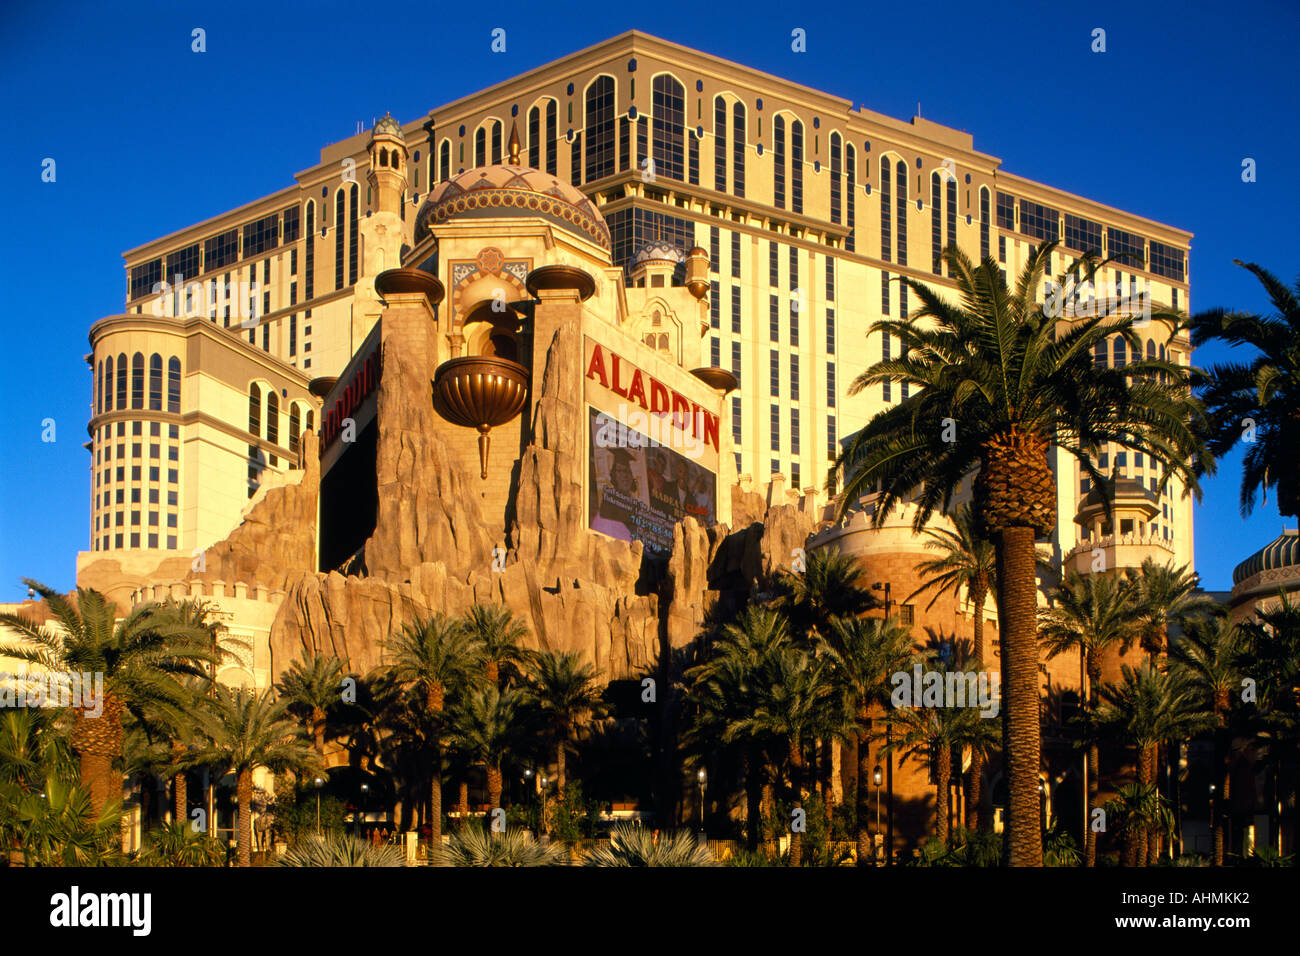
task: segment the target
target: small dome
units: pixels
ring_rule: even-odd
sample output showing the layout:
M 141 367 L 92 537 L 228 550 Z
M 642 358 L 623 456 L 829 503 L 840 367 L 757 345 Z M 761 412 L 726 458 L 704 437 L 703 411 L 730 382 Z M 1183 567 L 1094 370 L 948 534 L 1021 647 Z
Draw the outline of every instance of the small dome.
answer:
M 1283 530 L 1281 535 L 1239 564 L 1233 572 L 1233 581 L 1235 585 L 1265 570 L 1271 570 L 1300 565 L 1300 530 Z M 1300 568 L 1297 568 L 1297 576 L 1300 576 Z
M 527 167 L 503 164 L 471 168 L 433 188 L 417 214 L 414 239 L 418 243 L 428 235 L 433 225 L 452 220 L 531 217 L 543 218 L 598 245 L 608 251 L 611 247 L 610 231 L 601 213 L 582 191 L 552 175 Z
M 634 255 L 629 266 L 634 268 L 646 262 L 655 261 L 668 262 L 679 264 L 685 261 L 686 255 L 679 247 L 664 241 L 652 241 L 641 247 Z
M 396 119 L 392 117 L 390 113 L 386 113 L 384 117 L 380 118 L 376 123 L 372 131 L 372 140 L 377 135 L 382 133 L 392 135 L 404 141 L 404 136 L 401 126 Z

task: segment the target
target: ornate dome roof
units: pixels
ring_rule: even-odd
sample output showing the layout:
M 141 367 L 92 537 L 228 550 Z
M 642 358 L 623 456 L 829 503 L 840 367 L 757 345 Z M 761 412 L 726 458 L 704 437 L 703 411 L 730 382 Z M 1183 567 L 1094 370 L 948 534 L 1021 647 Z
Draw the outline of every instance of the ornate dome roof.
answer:
M 580 190 L 550 174 L 522 166 L 501 164 L 470 169 L 434 187 L 418 212 L 415 227 L 415 239 L 417 243 L 427 236 L 432 225 L 456 219 L 512 217 L 540 217 L 596 243 L 607 251 L 611 248 L 610 231 L 602 215 Z
M 1238 584 L 1262 571 L 1300 565 L 1300 530 L 1283 530 L 1281 535 L 1239 564 L 1233 572 L 1233 584 Z M 1295 574 L 1300 578 L 1300 566 Z
M 664 241 L 652 241 L 642 246 L 634 255 L 630 264 L 633 268 L 647 261 L 665 261 L 679 264 L 685 261 L 686 255 L 679 247 Z
M 386 113 L 384 117 L 380 118 L 376 123 L 372 131 L 372 140 L 376 134 L 384 133 L 393 135 L 404 141 L 404 135 L 401 126 L 396 119 L 391 116 L 391 114 Z

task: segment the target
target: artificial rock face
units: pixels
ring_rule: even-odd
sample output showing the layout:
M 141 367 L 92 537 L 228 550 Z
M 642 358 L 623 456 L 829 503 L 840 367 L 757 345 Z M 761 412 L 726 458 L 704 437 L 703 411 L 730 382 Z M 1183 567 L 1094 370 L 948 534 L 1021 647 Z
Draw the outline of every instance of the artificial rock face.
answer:
M 242 560 L 244 539 L 262 541 L 284 516 L 315 515 L 319 467 L 305 472 L 301 484 L 269 493 L 228 540 L 212 550 L 223 568 L 230 562 L 252 582 L 282 583 L 288 590 L 271 630 L 272 673 L 279 674 L 295 657 L 316 651 L 337 655 L 361 673 L 381 662 L 383 641 L 406 621 L 436 612 L 457 616 L 476 603 L 503 603 L 528 626 L 530 647 L 580 652 L 609 679 L 640 677 L 655 668 L 663 651 L 691 642 L 720 596 L 747 594 L 758 577 L 786 565 L 813 529 L 811 516 L 792 505 L 764 508 L 761 497 L 733 492 L 739 515 L 754 519 L 733 534 L 723 524 L 704 529 L 690 516 L 676 526 L 668 562 L 644 561 L 641 543 L 618 541 L 586 530 L 582 479 L 586 443 L 583 399 L 566 384 L 580 380 L 581 328 L 578 319 L 539 324 L 530 416 L 506 515 L 488 515 L 475 489 L 480 478 L 439 439 L 448 429 L 431 406 L 429 387 L 433 352 L 428 322 L 401 330 L 386 313 L 378 410 L 380 429 L 376 459 L 379 504 L 375 531 L 364 547 L 365 577 L 313 572 L 296 539 L 248 568 Z M 505 548 L 494 548 L 504 529 Z

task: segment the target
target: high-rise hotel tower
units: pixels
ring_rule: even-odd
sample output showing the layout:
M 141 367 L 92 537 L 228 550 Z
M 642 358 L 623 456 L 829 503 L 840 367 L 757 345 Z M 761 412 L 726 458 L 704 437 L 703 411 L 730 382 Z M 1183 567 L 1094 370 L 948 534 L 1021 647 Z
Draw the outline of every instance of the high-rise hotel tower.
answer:
M 879 316 L 908 316 L 910 305 L 900 274 L 951 288 L 935 253 L 952 242 L 976 257 L 993 256 L 1013 276 L 1040 242 L 1061 240 L 1054 272 L 1084 250 L 1131 257 L 1104 272 L 1110 289 L 1146 289 L 1156 302 L 1187 309 L 1190 234 L 1005 172 L 998 158 L 975 149 L 973 136 L 917 117 L 903 121 L 858 108 L 849 101 L 638 32 L 629 32 L 401 123 L 386 116 L 375 127 L 323 148 L 318 163 L 287 178 L 284 189 L 126 253 L 126 307 L 92 325 L 93 414 L 88 426 L 92 478 L 90 548 L 79 556 L 79 574 L 98 586 L 145 573 L 167 557 L 189 557 L 228 535 L 258 491 L 282 482 L 297 465 L 299 435 L 321 423 L 312 381 L 339 375 L 381 311 L 373 280 L 420 240 L 416 214 L 431 188 L 467 170 L 502 163 L 512 129 L 520 136 L 522 163 L 579 187 L 603 213 L 626 285 L 680 283 L 682 274 L 636 268 L 653 244 L 653 258 L 681 260 L 697 244 L 710 254 L 706 364 L 730 369 L 741 384 L 728 400 L 737 474 L 760 486 L 777 476 L 791 491 L 820 488 L 839 441 L 884 407 L 907 398 L 906 385 L 883 385 L 850 398 L 846 390 L 857 375 L 898 346 L 866 329 Z M 1176 486 L 1159 496 L 1153 462 L 1114 451 L 1099 464 L 1122 478 L 1113 526 L 1070 459 L 1057 459 L 1061 522 L 1054 551 L 1083 568 L 1099 546 L 1110 553 L 1109 567 L 1135 563 L 1144 555 L 1191 563 L 1191 505 Z M 646 289 L 645 314 L 622 317 L 638 338 L 684 362 L 689 316 L 676 314 Z M 1143 349 L 1188 363 L 1190 344 L 1153 324 Z M 1124 363 L 1126 347 L 1119 342 L 1098 361 Z

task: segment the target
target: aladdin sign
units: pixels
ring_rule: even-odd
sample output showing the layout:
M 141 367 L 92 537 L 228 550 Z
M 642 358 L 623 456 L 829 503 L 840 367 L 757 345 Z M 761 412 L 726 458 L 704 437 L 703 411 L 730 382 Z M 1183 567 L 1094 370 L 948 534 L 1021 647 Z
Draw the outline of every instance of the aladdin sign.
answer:
M 690 439 L 713 449 L 714 453 L 719 453 L 719 416 L 708 411 L 606 347 L 591 339 L 585 341 L 587 354 L 585 377 L 589 385 L 595 383 L 626 400 L 628 406 L 634 405 L 660 420 L 671 418 L 672 427 L 685 434 L 689 426 Z
M 324 411 L 321 432 L 321 449 L 325 449 L 336 440 L 348 421 L 352 420 L 363 403 L 378 387 L 381 372 L 379 352 L 377 348 L 363 360 L 330 408 Z

